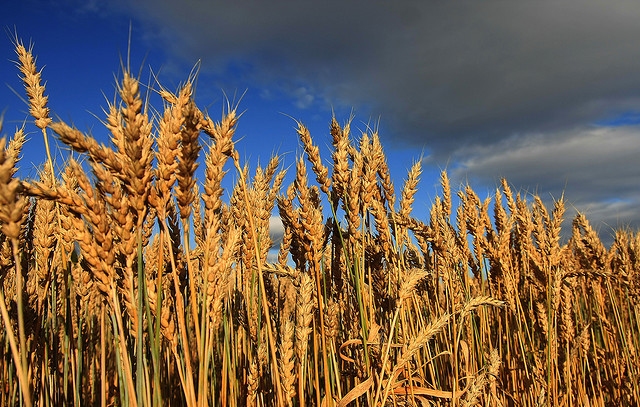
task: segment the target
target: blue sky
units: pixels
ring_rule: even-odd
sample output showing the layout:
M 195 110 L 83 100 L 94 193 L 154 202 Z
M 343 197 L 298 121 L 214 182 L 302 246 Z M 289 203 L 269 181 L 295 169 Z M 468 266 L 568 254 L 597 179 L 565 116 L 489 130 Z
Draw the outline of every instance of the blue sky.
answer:
M 378 126 L 398 190 L 412 161 L 424 157 L 425 169 L 416 211 L 425 211 L 437 192 L 438 172 L 447 167 L 455 188 L 468 180 L 481 196 L 494 190 L 503 175 L 517 191 L 536 192 L 547 202 L 563 193 L 569 204 L 568 216 L 578 207 L 606 235 L 616 226 L 640 227 L 640 165 L 637 158 L 640 151 L 640 43 L 640 3 L 625 1 L 464 2 L 400 1 L 392 2 L 338 1 L 223 2 L 196 0 L 85 1 L 75 0 L 47 1 L 23 0 L 4 5 L 0 23 L 7 33 L 0 42 L 0 108 L 5 112 L 3 133 L 8 134 L 28 119 L 12 45 L 14 32 L 25 42 L 32 41 L 47 84 L 51 113 L 106 142 L 107 136 L 99 121 L 107 99 L 112 100 L 121 59 L 126 59 L 131 26 L 131 65 L 147 83 L 153 71 L 164 86 L 174 90 L 200 60 L 197 99 L 216 119 L 227 97 L 241 99 L 238 149 L 251 165 L 265 163 L 273 152 L 283 154 L 284 166 L 292 166 L 300 149 L 291 116 L 305 123 L 319 146 L 329 145 L 328 125 L 333 110 L 342 123 L 354 112 L 354 136 L 369 125 Z M 33 176 L 44 158 L 42 138 L 32 125 L 28 123 L 29 139 L 21 166 L 23 176 Z

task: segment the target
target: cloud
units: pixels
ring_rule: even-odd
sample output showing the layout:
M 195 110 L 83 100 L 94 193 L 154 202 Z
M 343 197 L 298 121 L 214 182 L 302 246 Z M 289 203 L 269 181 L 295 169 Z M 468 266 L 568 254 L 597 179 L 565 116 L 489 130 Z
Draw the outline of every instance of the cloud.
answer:
M 272 248 L 277 249 L 281 243 L 284 233 L 284 227 L 281 220 L 279 216 L 271 216 L 269 222 L 269 231 L 270 237 L 272 241 Z
M 314 101 L 315 97 L 309 91 L 306 87 L 298 87 L 293 93 L 296 98 L 295 105 L 301 109 L 305 109 L 311 106 Z
M 370 117 L 380 116 L 387 150 L 395 145 L 424 151 L 435 165 L 449 163 L 458 176 L 471 174 L 484 185 L 494 185 L 500 176 L 507 176 L 512 185 L 545 195 L 559 197 L 563 191 L 572 204 L 590 209 L 602 223 L 639 218 L 630 210 L 640 202 L 637 193 L 638 166 L 633 165 L 638 155 L 638 129 L 631 127 L 592 128 L 593 123 L 623 124 L 615 118 L 640 113 L 640 23 L 640 3 L 633 1 L 570 0 L 453 2 L 415 1 L 378 2 L 329 0 L 324 2 L 263 1 L 226 2 L 143 0 L 133 3 L 120 2 L 119 7 L 143 22 L 148 42 L 164 49 L 167 55 L 190 64 L 202 58 L 202 73 L 219 74 L 238 88 L 255 87 L 261 96 L 286 94 L 297 108 L 356 107 Z
M 365 2 L 361 1 L 293 2 L 206 2 L 195 0 L 180 2 L 142 0 L 134 6 L 138 16 L 149 25 L 150 40 L 162 43 L 176 56 L 192 61 L 202 57 L 204 67 L 213 70 L 237 69 L 240 63 L 243 78 L 254 83 L 277 83 L 295 93 L 303 82 L 323 91 L 319 100 L 356 107 L 365 104 L 381 115 L 396 140 L 416 146 L 426 145 L 443 158 L 459 144 L 481 144 L 522 132 L 557 130 L 596 120 L 621 111 L 640 110 L 638 95 L 640 88 L 640 50 L 636 40 L 640 34 L 640 4 L 628 1 L 599 1 L 481 2 Z
M 474 181 L 484 185 L 498 185 L 500 177 L 504 177 L 512 185 L 527 186 L 529 193 L 537 193 L 548 202 L 564 195 L 568 202 L 568 214 L 572 214 L 574 209 L 585 212 L 594 225 L 605 227 L 629 226 L 640 227 L 637 210 L 640 205 L 640 192 L 637 187 L 640 176 L 640 166 L 635 164 L 640 153 L 640 126 L 612 127 L 597 127 L 593 126 L 554 133 L 543 133 L 511 138 L 480 147 L 462 148 L 456 151 L 458 166 L 451 172 L 454 182 Z
M 276 263 L 278 260 L 278 254 L 279 248 L 283 238 L 284 232 L 284 227 L 281 220 L 280 216 L 271 216 L 269 222 L 269 234 L 272 241 L 272 246 L 268 253 L 267 258 L 267 262 L 272 263 Z

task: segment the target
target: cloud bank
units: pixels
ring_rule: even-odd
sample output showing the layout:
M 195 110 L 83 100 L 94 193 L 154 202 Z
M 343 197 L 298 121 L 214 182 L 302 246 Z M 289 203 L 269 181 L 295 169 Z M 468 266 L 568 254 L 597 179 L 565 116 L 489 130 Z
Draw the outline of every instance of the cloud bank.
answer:
M 638 165 L 634 162 L 640 147 L 640 130 L 632 125 L 618 128 L 616 118 L 640 112 L 640 4 L 633 1 L 501 1 L 463 2 L 408 1 L 386 2 L 350 1 L 300 2 L 280 1 L 210 2 L 190 0 L 184 2 L 143 0 L 118 6 L 144 23 L 147 42 L 157 44 L 178 60 L 193 61 L 201 58 L 205 71 L 233 77 L 240 83 L 267 88 L 289 95 L 299 108 L 345 106 L 363 110 L 374 117 L 381 116 L 388 148 L 426 149 L 434 163 L 451 163 L 457 176 L 473 173 L 474 178 L 488 186 L 504 175 L 512 183 L 548 196 L 563 193 L 575 205 L 591 209 L 596 221 L 613 222 L 613 215 L 620 221 L 638 225 Z M 600 128 L 593 127 L 595 123 L 608 123 Z

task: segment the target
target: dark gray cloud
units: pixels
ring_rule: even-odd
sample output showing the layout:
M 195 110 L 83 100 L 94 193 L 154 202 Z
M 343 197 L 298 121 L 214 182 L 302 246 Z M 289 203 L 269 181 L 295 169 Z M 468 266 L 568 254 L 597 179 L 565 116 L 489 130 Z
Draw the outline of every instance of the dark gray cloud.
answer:
M 461 144 L 484 143 L 513 133 L 556 129 L 580 124 L 625 110 L 639 109 L 640 71 L 640 47 L 637 42 L 640 32 L 640 4 L 633 2 L 570 1 L 512 2 L 494 1 L 449 3 L 424 1 L 372 2 L 355 1 L 301 2 L 207 2 L 199 0 L 181 2 L 148 0 L 136 3 L 139 16 L 149 23 L 149 40 L 158 41 L 189 61 L 202 58 L 206 68 L 224 69 L 234 64 L 243 68 L 248 81 L 275 81 L 294 92 L 302 81 L 316 92 L 314 99 L 354 106 L 368 105 L 387 122 L 395 137 L 413 145 L 427 144 L 437 154 L 447 154 Z
M 258 86 L 266 85 L 290 96 L 299 108 L 325 106 L 366 107 L 366 114 L 383 119 L 387 146 L 424 147 L 435 164 L 450 163 L 458 177 L 473 173 L 473 178 L 489 186 L 504 175 L 514 184 L 548 196 L 565 193 L 569 200 L 582 208 L 589 208 L 603 222 L 621 221 L 637 224 L 639 218 L 632 209 L 640 204 L 637 185 L 639 170 L 635 162 L 640 150 L 640 130 L 632 127 L 615 129 L 589 127 L 595 123 L 626 112 L 640 112 L 640 3 L 633 1 L 465 1 L 461 2 L 417 1 L 376 2 L 364 1 L 253 1 L 231 2 L 144 0 L 125 6 L 145 23 L 146 40 L 167 49 L 168 54 L 189 63 L 202 58 L 204 70 L 221 74 L 233 70 L 239 80 Z

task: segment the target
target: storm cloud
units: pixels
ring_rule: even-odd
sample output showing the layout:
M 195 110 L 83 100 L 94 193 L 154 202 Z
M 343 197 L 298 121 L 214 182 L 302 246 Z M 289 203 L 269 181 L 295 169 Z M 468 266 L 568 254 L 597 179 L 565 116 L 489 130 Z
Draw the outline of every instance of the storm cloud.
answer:
M 182 2 L 142 0 L 119 8 L 137 17 L 144 24 L 146 40 L 163 46 L 171 56 L 184 61 L 202 60 L 202 70 L 220 74 L 233 71 L 238 81 L 256 86 L 274 86 L 291 97 L 299 108 L 328 108 L 335 106 L 362 108 L 373 117 L 380 116 L 387 133 L 382 135 L 387 147 L 424 149 L 435 164 L 449 163 L 457 177 L 471 177 L 483 185 L 491 185 L 502 175 L 513 184 L 550 197 L 564 194 L 576 207 L 589 207 L 601 222 L 611 222 L 600 209 L 616 207 L 608 215 L 635 225 L 639 224 L 637 183 L 639 172 L 636 158 L 640 148 L 640 131 L 635 122 L 619 122 L 621 115 L 640 112 L 640 3 L 632 1 L 468 1 L 458 2 L 412 1 L 381 2 L 359 1 L 274 1 L 214 2 L 191 0 Z
M 428 144 L 436 153 L 447 153 L 461 144 L 486 142 L 516 133 L 553 130 L 595 120 L 639 107 L 640 73 L 640 47 L 637 40 L 640 34 L 640 5 L 634 2 L 568 1 L 512 2 L 365 2 L 361 1 L 295 2 L 208 2 L 193 0 L 185 2 L 159 1 L 137 1 L 137 14 L 149 24 L 149 40 L 160 41 L 175 54 L 192 61 L 201 58 L 208 69 L 224 69 L 234 64 L 245 68 L 246 79 L 256 82 L 277 81 L 294 92 L 300 82 L 308 84 L 316 93 L 316 99 L 352 106 L 369 105 L 393 125 L 394 137 L 412 144 Z

